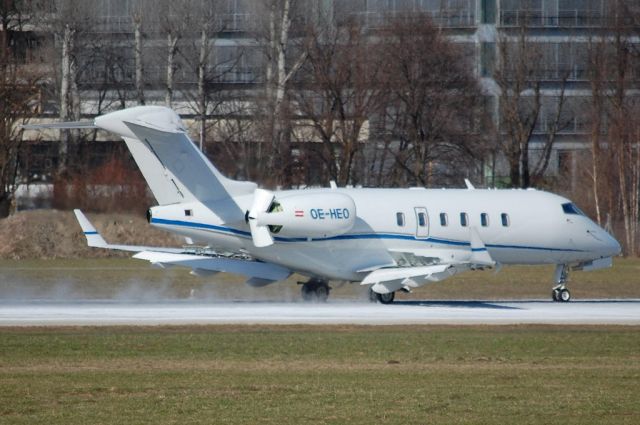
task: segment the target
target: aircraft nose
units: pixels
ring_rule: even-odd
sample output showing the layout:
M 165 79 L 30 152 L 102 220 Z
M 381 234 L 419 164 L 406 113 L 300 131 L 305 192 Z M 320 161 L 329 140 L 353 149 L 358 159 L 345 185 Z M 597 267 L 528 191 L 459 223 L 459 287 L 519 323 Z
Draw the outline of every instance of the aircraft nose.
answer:
M 616 256 L 620 254 L 622 250 L 620 243 L 612 236 L 606 231 L 602 230 L 602 232 L 605 236 L 604 240 L 602 241 L 604 246 L 602 246 L 601 250 L 603 256 L 611 257 Z
M 609 256 L 615 256 L 619 255 L 622 251 L 622 249 L 620 243 L 613 237 L 609 235 L 608 247 L 610 251 Z

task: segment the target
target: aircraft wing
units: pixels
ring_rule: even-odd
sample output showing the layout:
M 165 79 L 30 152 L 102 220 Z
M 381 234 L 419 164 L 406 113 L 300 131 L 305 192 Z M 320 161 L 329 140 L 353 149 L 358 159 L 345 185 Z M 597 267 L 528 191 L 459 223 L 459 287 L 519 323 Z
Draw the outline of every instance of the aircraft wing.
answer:
M 133 258 L 146 260 L 159 267 L 181 266 L 191 268 L 194 275 L 204 276 L 222 272 L 226 272 L 238 274 L 249 277 L 248 284 L 255 286 L 262 286 L 277 281 L 286 279 L 291 273 L 290 269 L 277 265 L 263 262 L 246 257 L 207 253 L 200 254 L 180 248 L 173 248 L 127 245 L 108 244 L 104 239 L 81 211 L 77 209 L 74 212 L 90 247 L 136 252 Z
M 469 268 L 466 264 L 455 265 L 453 264 L 439 264 L 428 266 L 406 267 L 382 268 L 371 272 L 362 281 L 361 285 L 372 285 L 371 288 L 375 293 L 384 294 L 402 289 L 410 290 L 409 289 L 419 287 L 427 283 L 440 281 Z
M 440 281 L 460 272 L 473 269 L 500 266 L 493 260 L 475 228 L 471 226 L 468 253 L 468 258 L 462 261 L 454 262 L 442 262 L 442 256 L 433 250 L 415 250 L 411 252 L 398 252 L 411 261 L 407 254 L 425 259 L 422 264 L 402 267 L 382 267 L 371 271 L 362 281 L 362 285 L 372 285 L 371 289 L 376 293 L 384 294 L 403 289 L 408 290 L 419 287 L 427 283 Z

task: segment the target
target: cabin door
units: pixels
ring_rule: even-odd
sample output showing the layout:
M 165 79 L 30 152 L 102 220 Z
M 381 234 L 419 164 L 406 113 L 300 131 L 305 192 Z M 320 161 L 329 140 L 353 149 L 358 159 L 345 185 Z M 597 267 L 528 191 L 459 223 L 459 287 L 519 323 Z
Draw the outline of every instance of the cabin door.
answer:
M 416 237 L 420 238 L 424 238 L 428 237 L 429 233 L 429 222 L 428 218 L 427 209 L 423 207 L 415 207 L 416 223 Z

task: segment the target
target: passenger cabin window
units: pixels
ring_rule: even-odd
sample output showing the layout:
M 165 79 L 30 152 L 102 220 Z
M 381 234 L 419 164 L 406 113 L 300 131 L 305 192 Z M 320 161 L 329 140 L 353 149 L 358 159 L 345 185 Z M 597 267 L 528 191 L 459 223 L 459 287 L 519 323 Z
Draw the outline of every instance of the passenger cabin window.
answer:
M 448 218 L 446 213 L 440 213 L 440 225 L 444 227 L 448 225 Z
M 397 212 L 396 214 L 397 224 L 398 226 L 403 227 L 405 224 L 405 220 L 404 213 L 400 212 Z
M 426 225 L 426 214 L 422 212 L 419 212 L 418 215 L 418 225 L 421 227 L 425 227 Z
M 501 216 L 501 220 L 502 226 L 507 227 L 510 225 L 510 220 L 508 214 L 504 213 L 502 213 Z
M 467 227 L 469 222 L 467 213 L 460 213 L 460 222 L 461 226 L 466 227 Z
M 561 205 L 565 214 L 578 215 L 585 215 L 575 204 L 571 203 L 566 203 Z
M 487 213 L 481 213 L 481 217 L 480 215 L 481 220 L 481 224 L 483 227 L 487 227 L 489 224 L 489 218 Z
M 189 217 L 193 216 L 193 211 L 190 209 L 185 209 L 184 212 L 185 216 Z

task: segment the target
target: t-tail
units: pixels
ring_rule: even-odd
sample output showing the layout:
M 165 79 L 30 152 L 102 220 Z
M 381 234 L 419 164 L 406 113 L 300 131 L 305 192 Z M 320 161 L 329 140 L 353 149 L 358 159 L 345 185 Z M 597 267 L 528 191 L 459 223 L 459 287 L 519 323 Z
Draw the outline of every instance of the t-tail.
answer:
M 26 125 L 25 129 L 46 128 L 62 129 L 67 128 L 98 128 L 114 133 L 123 138 L 159 205 L 166 205 L 179 203 L 200 202 L 207 204 L 239 196 L 253 193 L 256 188 L 256 183 L 234 181 L 223 176 L 189 138 L 180 117 L 171 109 L 159 106 L 140 106 L 109 113 L 98 117 L 92 122 L 77 122 L 42 125 Z
M 255 183 L 231 180 L 222 175 L 196 146 L 189 137 L 180 117 L 170 108 L 159 106 L 140 106 L 109 113 L 95 118 L 93 122 L 77 122 L 22 126 L 26 129 L 37 129 L 46 128 L 61 129 L 96 128 L 108 131 L 122 137 L 136 162 L 160 207 L 167 206 L 171 209 L 175 206 L 198 203 L 205 205 L 226 223 L 236 223 L 247 219 L 255 247 L 263 247 L 275 243 L 267 229 L 269 223 L 262 223 L 258 218 L 268 212 L 274 200 L 274 194 L 258 188 Z M 250 196 L 253 201 L 244 211 L 240 209 L 236 201 L 239 197 Z

